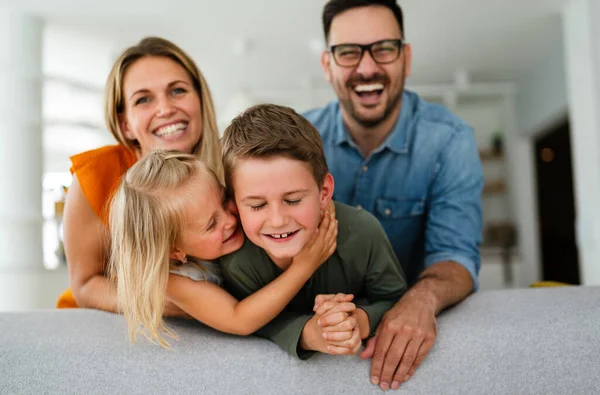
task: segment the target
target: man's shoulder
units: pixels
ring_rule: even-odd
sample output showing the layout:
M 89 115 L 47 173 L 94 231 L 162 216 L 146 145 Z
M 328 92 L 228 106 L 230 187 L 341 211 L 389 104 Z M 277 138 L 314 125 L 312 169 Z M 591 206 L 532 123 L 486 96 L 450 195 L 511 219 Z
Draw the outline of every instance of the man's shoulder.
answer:
M 472 130 L 468 123 L 442 104 L 428 102 L 414 92 L 407 91 L 407 95 L 410 97 L 413 104 L 413 114 L 417 116 L 417 120 L 416 127 L 422 130 L 426 133 L 434 132 L 435 133 L 443 132 L 452 133 L 460 133 Z
M 338 118 L 339 104 L 338 100 L 333 100 L 326 105 L 322 107 L 316 108 L 303 112 L 302 115 L 322 134 L 328 133 L 334 129 L 336 123 Z

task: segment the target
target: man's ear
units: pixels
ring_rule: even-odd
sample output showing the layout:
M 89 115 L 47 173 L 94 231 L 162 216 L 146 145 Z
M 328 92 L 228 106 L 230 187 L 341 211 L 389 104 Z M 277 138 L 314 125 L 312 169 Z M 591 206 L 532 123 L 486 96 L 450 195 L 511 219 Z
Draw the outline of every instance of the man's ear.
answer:
M 119 114 L 118 117 L 119 126 L 125 138 L 129 140 L 135 140 L 135 138 L 131 132 L 126 118 L 123 114 Z
M 407 43 L 403 46 L 402 50 L 404 53 L 404 62 L 405 66 L 404 67 L 405 73 L 405 77 L 409 77 L 411 74 L 412 54 L 412 49 L 411 45 Z
M 323 51 L 321 55 L 321 65 L 324 72 L 326 81 L 331 84 L 330 62 L 330 53 L 326 51 Z
M 320 191 L 320 206 L 321 210 L 326 209 L 329 203 L 332 199 L 333 194 L 334 190 L 334 179 L 331 173 L 327 173 Z

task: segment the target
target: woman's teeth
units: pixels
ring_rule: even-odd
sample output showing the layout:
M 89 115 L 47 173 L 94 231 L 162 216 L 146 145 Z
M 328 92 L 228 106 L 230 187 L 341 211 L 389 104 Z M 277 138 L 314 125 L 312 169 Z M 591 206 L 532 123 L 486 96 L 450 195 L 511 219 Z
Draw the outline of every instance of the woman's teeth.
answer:
M 174 124 L 163 127 L 158 129 L 155 134 L 160 137 L 171 135 L 183 130 L 186 128 L 186 124 L 182 122 L 180 123 Z

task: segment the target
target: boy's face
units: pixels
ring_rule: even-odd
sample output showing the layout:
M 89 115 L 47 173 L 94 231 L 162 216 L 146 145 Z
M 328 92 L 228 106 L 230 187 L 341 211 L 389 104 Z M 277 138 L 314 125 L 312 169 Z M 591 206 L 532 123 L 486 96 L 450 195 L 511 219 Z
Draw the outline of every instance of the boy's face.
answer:
M 328 174 L 321 189 L 317 184 L 308 165 L 300 161 L 283 157 L 276 157 L 265 159 L 243 159 L 237 160 L 232 176 L 232 180 L 235 198 L 242 225 L 247 237 L 255 244 L 265 250 L 277 265 L 285 269 L 308 242 L 319 225 L 321 212 L 330 201 L 333 191 L 333 177 Z

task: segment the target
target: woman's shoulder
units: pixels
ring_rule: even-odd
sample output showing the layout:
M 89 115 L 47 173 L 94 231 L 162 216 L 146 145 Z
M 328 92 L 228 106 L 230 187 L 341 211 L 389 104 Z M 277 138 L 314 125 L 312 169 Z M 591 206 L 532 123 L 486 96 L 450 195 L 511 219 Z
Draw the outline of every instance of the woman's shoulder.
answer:
M 119 144 L 117 145 L 113 145 L 105 146 L 77 154 L 71 157 L 72 167 L 70 172 L 75 173 L 82 168 L 88 166 L 92 166 L 97 169 L 108 169 L 112 168 L 116 169 L 120 169 L 124 166 L 126 169 L 132 166 L 136 160 L 136 154 L 128 148 Z
M 81 153 L 71 157 L 72 164 L 71 173 L 77 176 L 78 181 L 83 193 L 93 209 L 103 222 L 107 224 L 107 206 L 122 177 L 129 168 L 136 162 L 137 158 L 135 153 L 122 145 L 114 145 L 112 146 L 107 146 Z

